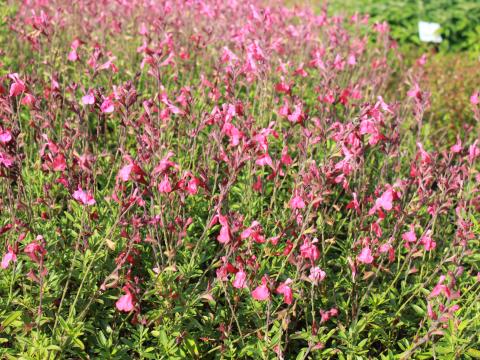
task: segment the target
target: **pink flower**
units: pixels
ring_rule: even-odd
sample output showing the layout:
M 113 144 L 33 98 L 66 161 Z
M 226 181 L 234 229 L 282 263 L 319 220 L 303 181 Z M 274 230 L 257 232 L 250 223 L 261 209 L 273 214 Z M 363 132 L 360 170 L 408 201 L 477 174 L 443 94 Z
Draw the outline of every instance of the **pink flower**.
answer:
M 259 166 L 270 166 L 273 170 L 273 163 L 271 158 L 269 154 L 267 153 L 266 153 L 259 156 L 256 161 L 255 164 Z
M 14 159 L 9 155 L 5 153 L 0 152 L 0 165 L 2 165 L 8 168 L 9 168 L 13 165 L 14 161 Z
M 298 195 L 291 199 L 290 203 L 290 207 L 292 210 L 295 209 L 300 209 L 305 208 L 305 203 L 301 197 Z
M 12 137 L 12 135 L 10 131 L 8 130 L 3 130 L 1 127 L 0 129 L 0 143 L 6 144 L 11 141 Z
M 278 294 L 283 294 L 284 296 L 284 302 L 289 305 L 292 304 L 293 300 L 293 292 L 292 290 L 288 285 L 292 283 L 293 281 L 289 278 L 284 282 L 282 283 L 277 287 L 276 292 Z
M 44 257 L 42 256 L 46 254 L 46 251 L 44 247 L 37 242 L 42 241 L 43 241 L 43 237 L 39 234 L 36 239 L 30 243 L 24 248 L 24 252 L 30 257 L 30 259 L 36 263 L 40 262 L 39 256 Z
M 304 118 L 304 114 L 302 112 L 302 105 L 300 104 L 296 104 L 294 108 L 294 110 L 291 114 L 287 116 L 288 120 L 293 123 L 298 123 L 302 122 Z
M 418 59 L 417 59 L 416 63 L 420 66 L 424 66 L 426 64 L 427 60 L 427 56 L 426 54 L 422 54 L 422 56 Z
M 360 205 L 358 201 L 357 195 L 354 191 L 352 194 L 353 196 L 353 200 L 350 201 L 349 204 L 347 204 L 346 208 L 349 209 L 355 209 L 358 214 L 360 213 Z
M 391 185 L 387 185 L 388 189 L 378 198 L 376 199 L 375 204 L 370 210 L 368 215 L 373 215 L 376 211 L 382 208 L 382 209 L 386 211 L 390 211 L 393 207 L 393 202 L 395 195 L 396 195 L 394 191 L 390 186 Z
M 432 161 L 432 159 L 429 153 L 426 151 L 425 150 L 423 146 L 420 142 L 417 142 L 418 151 L 417 156 L 418 157 L 421 159 L 422 163 L 426 164 L 430 164 Z
M 81 42 L 77 39 L 76 39 L 72 41 L 71 45 L 70 45 L 72 50 L 70 52 L 68 55 L 68 60 L 74 62 L 78 60 L 79 58 L 76 50 L 78 49 L 81 44 Z
M 421 243 L 424 247 L 426 251 L 430 251 L 436 248 L 436 242 L 432 239 L 430 235 L 431 233 L 430 229 L 421 239 L 420 241 Z
M 74 62 L 78 60 L 78 55 L 75 49 L 73 49 L 69 52 L 68 56 L 68 60 Z
M 314 244 L 314 243 L 319 240 L 315 239 L 312 241 L 307 240 L 309 239 L 305 239 L 303 244 L 301 245 L 300 250 L 300 255 L 305 259 L 309 259 L 313 262 L 319 259 L 320 255 L 320 253 L 318 249 Z
M 218 234 L 217 239 L 220 243 L 224 244 L 229 243 L 231 239 L 230 236 L 230 231 L 227 219 L 225 216 L 219 214 L 218 216 L 218 220 L 222 226 L 219 235 Z
M 21 102 L 22 105 L 27 105 L 25 106 L 33 107 L 35 103 L 36 99 L 35 98 L 32 94 L 26 93 L 22 99 Z
M 441 275 L 436 285 L 433 289 L 429 296 L 431 298 L 436 297 L 443 293 L 448 299 L 451 295 L 450 289 L 445 285 L 443 284 L 446 279 L 445 275 Z
M 418 84 L 419 83 L 415 83 L 411 89 L 407 92 L 407 96 L 418 99 L 420 100 L 422 97 L 422 93 L 420 88 Z
M 458 153 L 462 151 L 462 140 L 461 142 L 460 138 L 457 138 L 457 142 L 452 147 L 451 145 L 450 151 L 455 154 L 456 153 Z
M 54 159 L 52 163 L 52 169 L 55 171 L 63 171 L 65 170 L 67 165 L 66 164 L 65 158 L 62 154 L 58 154 Z
M 130 175 L 132 171 L 134 165 L 132 164 L 130 164 L 125 166 L 119 171 L 118 176 L 123 182 L 127 182 L 130 178 Z
M 95 102 L 95 98 L 92 93 L 87 93 L 86 95 L 82 97 L 82 101 L 83 105 L 93 105 Z
M 102 113 L 112 113 L 115 109 L 113 101 L 109 98 L 106 98 L 101 105 L 101 109 Z
M 320 282 L 324 280 L 326 276 L 326 273 L 318 267 L 311 267 L 310 270 L 310 274 L 308 277 L 312 282 L 313 283 L 316 285 Z
M 94 205 L 96 202 L 92 195 L 91 194 L 86 192 L 79 187 L 73 194 L 73 198 L 84 205 Z
M 321 319 L 320 321 L 321 323 L 325 323 L 327 321 L 332 317 L 334 317 L 338 316 L 338 310 L 335 308 L 331 308 L 331 309 L 326 311 L 322 310 L 320 310 Z
M 233 146 L 237 146 L 240 142 L 240 141 L 244 136 L 243 132 L 242 132 L 236 128 L 233 124 L 226 122 L 223 127 L 222 130 L 230 139 L 230 144 Z
M 25 86 L 23 83 L 15 82 L 11 85 L 10 90 L 10 94 L 9 92 L 10 97 L 15 97 L 19 95 L 24 91 L 25 91 Z
M 1 268 L 6 269 L 9 265 L 11 261 L 15 262 L 17 261 L 17 257 L 12 247 L 10 246 L 8 246 L 8 251 L 4 256 L 1 262 Z
M 233 282 L 233 285 L 234 287 L 239 289 L 247 287 L 246 284 L 246 273 L 242 270 L 241 270 L 236 273 L 235 278 Z
M 26 89 L 26 87 L 24 83 L 19 77 L 17 73 L 11 73 L 13 74 L 9 74 L 9 78 L 13 80 L 13 82 L 11 85 L 9 95 L 10 97 L 14 97 L 18 96 L 23 93 Z
M 471 104 L 474 105 L 479 105 L 480 103 L 479 95 L 480 95 L 478 91 L 476 92 L 475 92 L 471 95 L 470 100 Z
M 380 246 L 379 251 L 381 253 L 388 253 L 389 262 L 393 262 L 395 259 L 395 252 L 393 246 L 389 243 L 385 243 Z
M 267 286 L 267 278 L 264 276 L 262 279 L 262 285 L 259 286 L 253 290 L 251 294 L 254 299 L 258 301 L 263 301 L 269 299 L 270 294 L 269 290 Z
M 169 180 L 168 176 L 165 173 L 164 178 L 158 186 L 158 189 L 160 193 L 169 193 L 172 191 L 172 187 Z
M 126 182 L 130 180 L 138 181 L 144 183 L 145 181 L 145 172 L 129 157 L 127 157 L 129 164 L 121 168 L 117 176 L 117 178 L 118 178 L 124 182 Z
M 374 259 L 371 252 L 371 249 L 367 246 L 368 247 L 364 247 L 359 255 L 358 254 L 357 260 L 362 263 L 366 264 L 370 264 L 372 263 Z
M 126 294 L 122 296 L 117 300 L 116 304 L 116 308 L 120 311 L 128 312 L 132 311 L 135 307 L 134 302 L 134 298 L 132 294 L 128 289 L 124 288 Z
M 384 210 L 389 211 L 392 209 L 393 194 L 393 190 L 392 189 L 388 189 L 382 194 L 380 198 L 377 199 L 375 203 L 377 207 L 382 207 Z
M 428 302 L 427 307 L 427 313 L 429 318 L 433 320 L 437 320 L 438 317 L 436 312 L 433 310 L 430 302 Z
M 289 156 L 288 151 L 288 147 L 285 146 L 282 151 L 281 163 L 287 166 L 291 165 L 293 162 L 292 158 Z
M 402 234 L 402 239 L 408 243 L 413 243 L 417 241 L 417 238 L 415 232 L 414 226 L 412 223 L 410 226 L 410 231 L 406 232 Z
M 193 195 L 197 194 L 198 190 L 198 185 L 202 184 L 200 183 L 202 182 L 198 179 L 194 177 L 192 177 L 192 179 L 188 182 L 187 187 L 187 191 L 192 195 Z

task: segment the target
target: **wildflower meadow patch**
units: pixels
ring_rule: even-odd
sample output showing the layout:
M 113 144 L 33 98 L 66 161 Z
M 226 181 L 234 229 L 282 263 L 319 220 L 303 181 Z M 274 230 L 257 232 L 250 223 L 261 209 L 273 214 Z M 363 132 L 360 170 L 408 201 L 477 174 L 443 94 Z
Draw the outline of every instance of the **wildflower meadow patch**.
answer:
M 426 119 L 432 94 L 423 80 L 429 68 L 429 56 L 422 56 L 407 68 L 386 23 L 374 23 L 366 16 L 341 17 L 299 6 L 288 6 L 279 1 L 196 0 L 176 1 L 136 0 L 100 1 L 29 0 L 8 2 L 2 11 L 0 46 L 0 358 L 11 359 L 480 359 L 480 253 L 479 92 L 455 94 L 466 104 L 461 116 L 470 118 L 443 139 L 436 138 L 434 125 Z

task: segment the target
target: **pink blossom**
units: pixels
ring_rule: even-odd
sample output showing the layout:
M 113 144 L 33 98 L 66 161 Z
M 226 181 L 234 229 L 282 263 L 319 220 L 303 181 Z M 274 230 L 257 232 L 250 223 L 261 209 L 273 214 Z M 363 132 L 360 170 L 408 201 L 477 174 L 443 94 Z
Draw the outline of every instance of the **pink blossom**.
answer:
M 281 161 L 283 165 L 288 166 L 292 164 L 293 162 L 292 158 L 289 156 L 288 151 L 288 147 L 285 146 L 282 151 L 282 154 Z
M 436 243 L 431 237 L 431 231 L 429 230 L 420 240 L 421 243 L 424 247 L 426 251 L 430 251 L 436 248 Z
M 105 99 L 101 105 L 101 109 L 102 113 L 112 113 L 115 109 L 113 101 L 109 98 L 105 98 Z
M 218 221 L 220 222 L 221 226 L 220 232 L 217 238 L 218 241 L 223 244 L 229 243 L 231 241 L 229 224 L 228 223 L 227 218 L 224 216 L 219 214 L 218 217 Z
M 79 57 L 78 56 L 77 51 L 74 49 L 72 49 L 69 53 L 67 58 L 68 60 L 73 62 L 77 61 Z
M 326 274 L 323 270 L 316 266 L 310 268 L 310 273 L 308 277 L 315 285 L 324 280 L 326 276 Z
M 446 275 L 441 275 L 438 282 L 437 283 L 431 292 L 429 296 L 431 298 L 436 297 L 443 293 L 447 298 L 450 298 L 451 294 L 450 290 L 447 286 L 443 284 L 446 279 Z
M 65 158 L 62 154 L 58 154 L 54 159 L 52 163 L 52 169 L 55 171 L 63 171 L 65 170 L 67 166 Z
M 338 310 L 335 308 L 331 308 L 331 309 L 326 311 L 320 310 L 321 319 L 320 323 L 324 323 L 327 321 L 332 317 L 334 317 L 338 316 Z
M 197 194 L 198 190 L 198 185 L 200 185 L 200 180 L 194 177 L 188 182 L 187 187 L 187 191 L 192 195 L 193 195 Z
M 474 143 L 469 146 L 469 152 L 468 159 L 472 164 L 476 157 L 480 156 L 480 150 L 477 145 L 478 141 L 478 139 L 474 141 Z
M 430 302 L 428 302 L 427 307 L 427 314 L 429 318 L 433 320 L 437 320 L 438 317 L 436 312 L 433 310 Z
M 302 108 L 303 108 L 301 104 L 296 104 L 294 108 L 294 110 L 291 114 L 287 116 L 288 120 L 293 123 L 298 123 L 302 122 L 304 118 L 304 113 L 303 115 Z
M 264 276 L 262 279 L 262 285 L 260 285 L 253 290 L 251 294 L 254 299 L 258 301 L 263 301 L 269 299 L 270 295 L 269 288 L 268 290 L 267 283 L 267 278 Z
M 5 153 L 1 152 L 0 153 L 0 165 L 2 165 L 6 167 L 6 168 L 10 168 L 13 164 L 14 163 L 14 159 L 9 155 Z
M 120 311 L 128 312 L 132 311 L 135 307 L 134 302 L 134 298 L 132 294 L 128 289 L 124 289 L 126 293 L 126 294 L 122 296 L 117 300 L 116 304 L 116 308 Z
M 300 255 L 305 259 L 309 259 L 313 262 L 319 259 L 320 255 L 320 253 L 318 249 L 314 244 L 317 240 L 310 241 L 307 239 L 305 239 L 303 244 L 301 245 L 300 250 Z
M 471 104 L 475 106 L 480 104 L 480 100 L 479 97 L 480 93 L 478 92 L 479 91 L 475 92 L 471 95 L 470 100 Z
M 85 105 L 93 105 L 95 102 L 95 98 L 92 93 L 87 93 L 86 95 L 82 97 L 82 104 Z
M 235 280 L 234 278 L 233 285 L 234 287 L 239 289 L 247 287 L 246 282 L 246 274 L 242 269 L 235 274 Z
M 40 261 L 39 256 L 42 256 L 46 254 L 46 251 L 43 246 L 39 244 L 39 241 L 43 241 L 43 238 L 40 234 L 36 239 L 30 243 L 24 248 L 24 252 L 29 256 L 31 260 L 37 263 L 41 262 Z
M 13 80 L 13 82 L 10 87 L 9 97 L 16 97 L 23 93 L 26 89 L 25 83 L 21 80 L 20 79 L 17 73 L 12 73 L 14 74 L 9 74 L 9 78 Z
M 392 244 L 388 242 L 384 244 L 382 244 L 379 248 L 379 252 L 382 253 L 388 253 L 388 256 L 389 262 L 393 262 L 395 259 L 395 252 L 393 246 L 391 245 Z
M 258 157 L 255 163 L 256 165 L 261 166 L 268 166 L 272 168 L 273 170 L 273 163 L 271 158 L 269 154 L 268 153 L 264 153 Z
M 389 30 L 389 26 L 387 22 L 385 21 L 381 22 L 376 22 L 373 27 L 374 30 L 382 34 L 384 34 L 388 32 Z
M 352 193 L 353 199 L 347 204 L 346 208 L 349 209 L 356 209 L 354 210 L 358 213 L 360 213 L 360 205 L 357 198 L 357 194 L 354 192 Z
M 165 174 L 163 179 L 158 186 L 158 189 L 160 193 L 169 193 L 172 191 L 172 187 L 169 180 L 169 177 Z
M 292 304 L 293 300 L 293 292 L 290 286 L 287 285 L 290 285 L 293 281 L 289 278 L 284 282 L 282 283 L 277 287 L 276 292 L 278 294 L 283 294 L 284 296 L 284 302 L 289 305 Z
M 290 202 L 290 208 L 293 209 L 302 209 L 306 206 L 302 198 L 301 197 L 297 195 L 298 196 L 293 197 Z
M 90 193 L 86 192 L 79 187 L 73 194 L 73 198 L 84 205 L 88 205 L 90 206 L 95 204 L 96 202 L 92 195 Z
M 419 83 L 415 83 L 411 89 L 407 92 L 407 96 L 411 97 L 412 98 L 421 99 L 422 95 L 421 89 L 420 88 L 418 84 Z
M 417 238 L 415 232 L 414 225 L 412 224 L 410 225 L 410 229 L 409 231 L 402 234 L 402 239 L 408 243 L 413 243 L 417 241 Z
M 366 264 L 370 264 L 372 263 L 374 259 L 371 252 L 371 249 L 367 246 L 362 249 L 360 254 L 358 255 L 357 260 L 362 263 Z
M 35 104 L 36 99 L 35 98 L 32 94 L 26 93 L 22 99 L 21 102 L 21 104 L 26 106 L 30 107 L 30 108 L 34 106 Z
M 380 207 L 389 212 L 392 208 L 393 195 L 393 191 L 392 189 L 388 189 L 382 194 L 380 198 L 377 199 L 375 203 L 377 207 Z
M 451 152 L 455 154 L 461 152 L 462 150 L 462 141 L 457 136 L 457 140 L 456 144 L 452 145 L 450 149 Z
M 0 129 L 0 143 L 6 144 L 10 142 L 12 138 L 12 135 L 10 131 L 8 130 L 3 130 L 1 127 Z
M 17 82 L 14 82 L 11 86 L 9 96 L 11 97 L 15 97 L 19 95 L 23 92 L 25 91 L 25 85 L 21 83 Z
M 130 175 L 132 171 L 134 165 L 132 164 L 130 164 L 125 166 L 119 171 L 118 176 L 123 182 L 127 182 L 130 178 Z
M 1 263 L 1 268 L 6 269 L 9 265 L 11 261 L 15 262 L 17 261 L 17 257 L 16 254 L 11 246 L 8 246 L 8 252 L 4 255 L 2 260 Z

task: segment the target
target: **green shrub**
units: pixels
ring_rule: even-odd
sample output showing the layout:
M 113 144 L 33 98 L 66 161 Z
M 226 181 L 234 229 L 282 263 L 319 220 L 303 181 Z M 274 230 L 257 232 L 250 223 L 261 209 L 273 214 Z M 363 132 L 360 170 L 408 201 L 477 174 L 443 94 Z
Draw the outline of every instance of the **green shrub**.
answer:
M 420 20 L 439 23 L 441 27 L 441 33 L 443 41 L 437 48 L 442 51 L 470 51 L 478 53 L 480 49 L 480 1 L 474 0 L 406 0 L 401 1 L 391 0 L 356 0 L 342 1 L 334 0 L 331 5 L 331 11 L 335 13 L 342 12 L 350 14 L 356 11 L 370 14 L 375 21 L 386 21 L 391 25 L 391 36 L 402 45 L 416 45 L 426 48 L 430 46 L 420 42 L 418 34 L 418 24 Z

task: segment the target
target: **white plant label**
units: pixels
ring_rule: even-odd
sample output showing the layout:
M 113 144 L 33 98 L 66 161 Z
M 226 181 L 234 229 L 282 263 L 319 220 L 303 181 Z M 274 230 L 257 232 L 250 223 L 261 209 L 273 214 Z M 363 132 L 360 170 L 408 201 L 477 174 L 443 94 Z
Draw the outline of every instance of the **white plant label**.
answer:
M 429 42 L 438 43 L 442 42 L 442 38 L 440 34 L 440 24 L 436 23 L 430 22 L 419 21 L 418 25 L 419 27 L 419 36 L 421 41 L 424 42 Z

